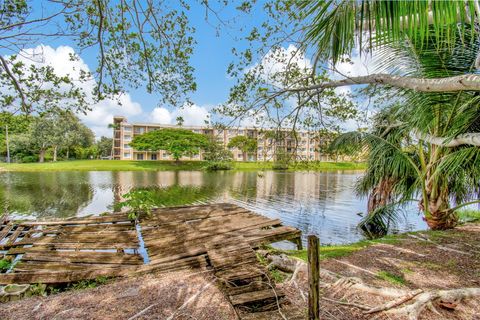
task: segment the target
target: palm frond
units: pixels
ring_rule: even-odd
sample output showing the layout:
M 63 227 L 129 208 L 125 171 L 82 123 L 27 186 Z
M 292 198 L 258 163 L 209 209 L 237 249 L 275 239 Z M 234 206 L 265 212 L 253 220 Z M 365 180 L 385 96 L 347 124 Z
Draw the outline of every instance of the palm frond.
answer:
M 477 36 L 475 26 L 476 16 L 474 0 L 460 1 L 452 1 L 434 0 L 430 1 L 418 0 L 359 0 L 355 1 L 345 0 L 338 3 L 316 0 L 318 1 L 302 1 L 299 6 L 305 17 L 311 21 L 311 26 L 306 33 L 306 41 L 318 49 L 319 53 L 330 59 L 335 63 L 343 56 L 351 53 L 356 42 L 362 50 L 402 41 L 408 37 L 422 46 L 427 42 L 431 40 L 436 42 L 437 48 L 452 48 L 457 41 L 465 42 L 467 34 L 471 40 Z M 363 41 L 367 37 L 369 41 Z
M 402 206 L 403 203 L 398 203 L 398 202 L 379 207 L 364 217 L 358 225 L 358 227 L 364 234 L 370 238 L 375 238 L 383 236 L 387 234 L 391 227 L 397 226 L 398 224 L 405 215 L 405 212 Z

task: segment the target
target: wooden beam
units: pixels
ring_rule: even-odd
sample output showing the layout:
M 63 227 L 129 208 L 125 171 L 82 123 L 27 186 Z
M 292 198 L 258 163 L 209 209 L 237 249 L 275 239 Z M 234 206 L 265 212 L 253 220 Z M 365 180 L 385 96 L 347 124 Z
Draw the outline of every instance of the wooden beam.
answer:
M 309 289 L 308 300 L 309 320 L 319 320 L 320 305 L 319 288 L 319 279 L 320 275 L 319 264 L 319 239 L 314 235 L 308 235 L 308 269 Z

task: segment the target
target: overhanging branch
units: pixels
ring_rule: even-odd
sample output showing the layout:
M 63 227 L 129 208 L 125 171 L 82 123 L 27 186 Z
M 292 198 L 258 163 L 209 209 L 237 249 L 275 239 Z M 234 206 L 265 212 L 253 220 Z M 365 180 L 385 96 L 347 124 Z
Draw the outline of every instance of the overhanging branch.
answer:
M 353 77 L 340 80 L 324 82 L 309 86 L 286 88 L 281 90 L 280 93 L 295 92 L 300 92 L 354 85 L 375 84 L 388 85 L 399 88 L 410 89 L 421 92 L 445 92 L 468 91 L 480 91 L 480 75 L 474 74 L 469 74 L 443 78 L 419 78 L 400 76 L 385 74 L 372 74 L 372 75 Z
M 416 132 L 415 135 L 418 139 L 436 145 L 444 147 L 456 147 L 461 145 L 465 145 L 480 146 L 480 133 L 467 133 L 459 135 L 453 139 L 441 137 L 438 137 L 427 134 Z

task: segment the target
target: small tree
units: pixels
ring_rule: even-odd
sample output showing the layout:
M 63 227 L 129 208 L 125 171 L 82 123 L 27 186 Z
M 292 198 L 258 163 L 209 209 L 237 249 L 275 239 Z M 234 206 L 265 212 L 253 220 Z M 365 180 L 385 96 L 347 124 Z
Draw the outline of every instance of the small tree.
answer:
M 247 159 L 247 154 L 250 153 L 255 153 L 256 155 L 257 147 L 257 141 L 256 139 L 245 136 L 238 136 L 234 137 L 229 141 L 228 146 L 230 148 L 234 147 L 237 148 L 242 151 L 243 155 L 243 160 L 246 161 Z
M 99 155 L 103 157 L 112 156 L 113 156 L 112 150 L 113 140 L 112 138 L 107 138 L 109 137 L 102 136 L 100 139 L 96 144 L 99 151 Z
M 154 151 L 165 150 L 172 154 L 173 158 L 178 162 L 181 157 L 185 155 L 192 155 L 197 153 L 208 145 L 208 139 L 205 135 L 192 132 L 192 131 L 181 129 L 163 129 L 159 130 L 153 131 L 141 135 L 135 136 L 130 144 L 135 149 L 143 151 Z
M 225 147 L 222 143 L 218 142 L 214 137 L 211 137 L 208 145 L 206 146 L 204 154 L 204 158 L 208 163 L 206 168 L 213 171 L 220 170 L 228 170 L 232 168 L 232 163 L 233 156 L 231 152 L 227 149 Z

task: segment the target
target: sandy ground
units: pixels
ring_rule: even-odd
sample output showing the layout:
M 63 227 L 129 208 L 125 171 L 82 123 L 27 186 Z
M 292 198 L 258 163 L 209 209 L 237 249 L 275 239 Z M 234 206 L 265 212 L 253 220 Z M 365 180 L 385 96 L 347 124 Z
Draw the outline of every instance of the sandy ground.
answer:
M 137 278 L 121 279 L 93 289 L 71 291 L 44 297 L 34 297 L 0 305 L 0 319 L 176 319 L 236 319 L 235 312 L 209 273 L 189 272 L 177 272 L 169 274 L 148 275 Z M 426 241 L 405 235 L 394 243 L 376 244 L 342 258 L 322 260 L 321 267 L 345 277 L 357 277 L 369 286 L 395 288 L 406 290 L 422 289 L 426 291 L 442 289 L 450 289 L 470 287 L 480 287 L 480 224 L 463 226 L 448 232 L 416 234 L 428 240 Z M 305 265 L 294 282 L 287 281 L 279 285 L 286 293 L 288 302 L 280 311 L 252 314 L 242 314 L 242 319 L 307 319 L 307 274 Z M 452 310 L 436 306 L 437 314 L 427 310 L 423 310 L 419 319 L 451 319 L 480 320 L 480 303 L 478 299 L 469 299 L 460 303 Z M 359 308 L 341 305 L 322 300 L 321 305 L 321 319 L 402 319 L 402 317 L 386 314 L 365 315 Z M 376 306 L 386 303 L 388 299 L 359 291 L 351 290 L 334 291 L 325 289 L 322 296 L 340 301 L 371 306 Z M 398 277 L 401 281 L 397 282 L 379 277 L 381 272 Z

